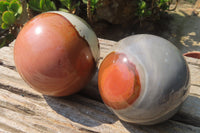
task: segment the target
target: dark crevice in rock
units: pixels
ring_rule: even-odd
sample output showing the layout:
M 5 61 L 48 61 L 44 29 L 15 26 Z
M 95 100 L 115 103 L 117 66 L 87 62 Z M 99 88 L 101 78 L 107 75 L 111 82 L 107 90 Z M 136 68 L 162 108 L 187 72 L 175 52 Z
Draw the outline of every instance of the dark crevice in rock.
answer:
M 32 115 L 30 116 L 35 115 L 35 112 L 26 107 L 24 107 L 20 105 L 15 105 L 7 102 L 1 101 L 0 102 L 0 107 L 3 108 L 11 110 L 15 112 L 19 112 L 26 115 Z
M 16 71 L 17 71 L 15 66 L 11 66 L 3 63 L 4 62 L 0 60 L 0 65 L 10 69 Z
M 193 86 L 200 87 L 200 85 L 196 84 L 190 84 Z
M 0 83 L 0 89 L 2 89 L 12 92 L 12 93 L 20 95 L 24 97 L 30 98 L 36 100 L 40 100 L 43 98 L 41 96 L 34 94 L 31 93 L 18 88 L 13 87 L 8 85 L 5 85 Z
M 188 62 L 188 64 L 193 65 L 199 67 L 200 67 L 200 64 L 195 63 L 191 62 Z

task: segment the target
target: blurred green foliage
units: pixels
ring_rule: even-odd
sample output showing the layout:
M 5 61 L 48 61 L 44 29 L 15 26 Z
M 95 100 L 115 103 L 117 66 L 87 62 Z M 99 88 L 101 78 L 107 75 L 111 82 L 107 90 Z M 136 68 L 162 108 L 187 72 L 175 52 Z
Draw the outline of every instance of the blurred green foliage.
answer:
M 99 0 L 90 0 L 90 7 L 89 7 L 92 14 L 94 14 L 95 9 L 99 6 L 98 5 Z M 83 3 L 86 4 L 88 3 L 88 0 L 82 0 Z
M 68 12 L 74 13 L 78 7 L 79 7 L 81 2 L 79 0 L 78 2 L 71 0 L 60 0 L 61 3 L 63 7 L 67 9 L 67 13 Z M 63 10 L 63 8 L 62 8 L 58 10 Z
M 31 9 L 32 9 L 39 12 L 44 12 L 49 11 L 56 10 L 56 7 L 54 2 L 50 0 L 29 0 L 28 3 Z
M 171 3 L 171 0 L 149 0 L 151 1 L 147 0 L 138 0 L 137 9 L 136 16 L 138 16 L 140 20 L 144 19 L 148 17 L 150 17 L 154 19 L 159 19 L 161 14 L 167 10 L 169 10 L 169 7 Z
M 19 0 L 2 0 L 4 1 L 0 1 L 0 24 L 2 29 L 9 29 L 16 21 L 22 13 L 22 6 Z

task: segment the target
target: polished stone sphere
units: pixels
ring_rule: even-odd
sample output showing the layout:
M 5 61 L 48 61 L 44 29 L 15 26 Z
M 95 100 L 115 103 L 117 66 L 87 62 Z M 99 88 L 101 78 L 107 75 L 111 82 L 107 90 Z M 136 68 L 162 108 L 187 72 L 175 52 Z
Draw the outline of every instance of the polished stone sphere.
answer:
M 25 24 L 25 25 L 17 37 L 14 48 L 14 57 L 15 63 L 17 70 L 26 83 L 30 85 L 34 89 L 46 95 L 55 96 L 65 96 L 70 95 L 82 89 L 89 81 L 92 77 L 96 69 L 96 63 L 99 57 L 99 47 L 98 40 L 94 32 L 86 22 L 80 18 L 72 14 L 59 11 L 49 12 L 43 13 L 35 17 Z
M 179 51 L 173 44 L 166 40 L 162 38 L 157 36 L 144 34 L 130 36 L 119 41 L 116 45 L 113 51 L 111 52 L 105 57 L 100 66 L 98 78 L 98 83 L 100 94 L 104 102 L 107 106 L 110 109 L 122 120 L 133 123 L 144 125 L 150 125 L 158 123 L 164 121 L 168 119 L 176 113 L 179 108 L 181 104 L 187 97 L 190 84 L 190 79 L 188 66 L 184 58 Z

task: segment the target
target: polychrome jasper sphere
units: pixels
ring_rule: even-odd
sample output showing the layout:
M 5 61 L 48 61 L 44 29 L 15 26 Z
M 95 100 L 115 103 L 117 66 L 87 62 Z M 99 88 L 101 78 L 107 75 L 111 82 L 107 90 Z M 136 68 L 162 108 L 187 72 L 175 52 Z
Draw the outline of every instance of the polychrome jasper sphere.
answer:
M 17 70 L 24 80 L 34 89 L 46 95 L 55 96 L 64 96 L 72 94 L 82 89 L 89 81 L 92 77 L 96 69 L 96 63 L 99 57 L 99 46 L 97 38 L 94 32 L 86 22 L 80 18 L 74 15 L 64 12 L 57 11 L 53 12 L 49 12 L 43 13 L 35 17 L 25 24 L 23 28 L 20 32 L 16 40 L 14 48 L 14 58 Z
M 168 41 L 164 39 L 157 36 L 144 34 L 141 34 L 128 37 L 118 42 L 116 46 L 114 51 L 107 55 L 101 64 L 99 71 L 98 82 L 100 94 L 105 104 L 121 119 L 128 122 L 145 125 L 149 125 L 158 123 L 168 119 L 177 112 L 182 102 L 186 99 L 188 92 L 190 79 L 189 74 L 188 66 L 184 58 L 176 47 Z

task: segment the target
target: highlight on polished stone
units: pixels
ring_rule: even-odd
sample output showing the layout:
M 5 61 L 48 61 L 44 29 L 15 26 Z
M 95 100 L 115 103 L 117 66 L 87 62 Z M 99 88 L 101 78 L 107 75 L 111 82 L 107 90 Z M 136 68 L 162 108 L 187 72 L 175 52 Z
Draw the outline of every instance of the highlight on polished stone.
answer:
M 99 83 L 101 90 L 100 88 L 100 93 L 101 93 L 105 103 L 111 107 L 115 109 L 121 109 L 125 108 L 130 105 L 138 98 L 140 91 L 141 87 L 138 73 L 134 64 L 129 61 L 125 54 L 112 52 L 105 59 L 102 64 L 101 68 L 99 72 Z

